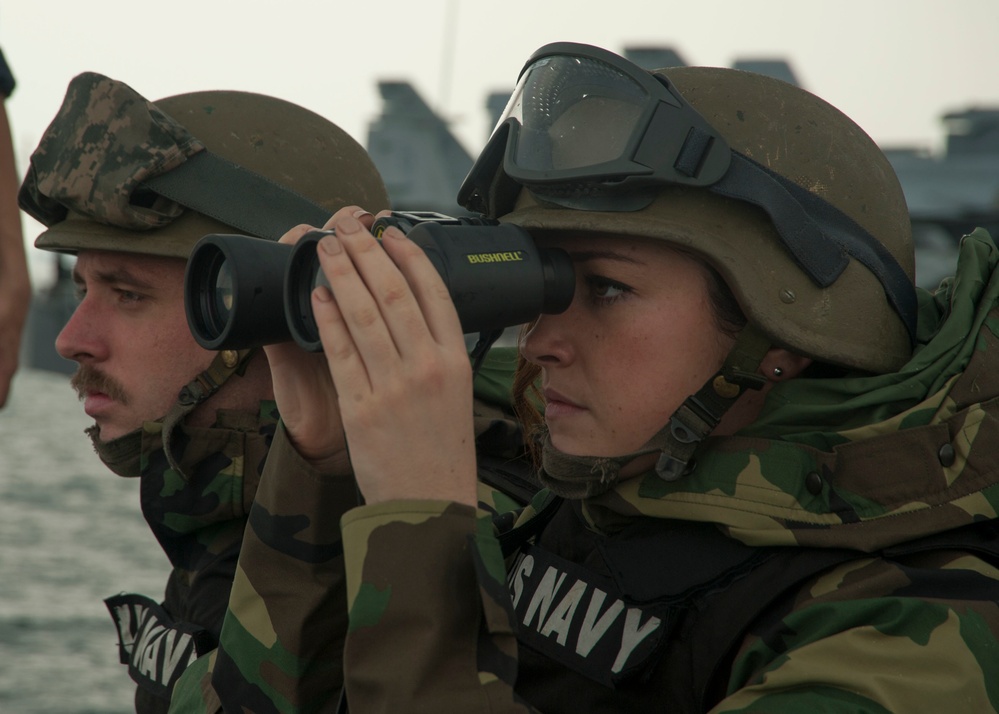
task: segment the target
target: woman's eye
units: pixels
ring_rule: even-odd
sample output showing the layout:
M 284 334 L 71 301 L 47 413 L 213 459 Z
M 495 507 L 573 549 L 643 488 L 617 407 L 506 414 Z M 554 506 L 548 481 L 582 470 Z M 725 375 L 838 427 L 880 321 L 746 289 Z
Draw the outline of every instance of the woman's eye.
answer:
M 609 302 L 614 300 L 629 292 L 630 288 L 622 283 L 600 276 L 593 275 L 586 278 L 592 297 L 596 300 L 603 302 Z

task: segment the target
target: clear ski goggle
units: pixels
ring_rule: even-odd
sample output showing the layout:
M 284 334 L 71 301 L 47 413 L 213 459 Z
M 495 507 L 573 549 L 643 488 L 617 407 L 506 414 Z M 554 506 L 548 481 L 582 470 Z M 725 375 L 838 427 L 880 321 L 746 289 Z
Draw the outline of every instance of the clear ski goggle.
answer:
M 622 57 L 596 47 L 572 43 L 555 43 L 540 48 L 526 63 L 516 87 L 490 139 L 459 190 L 458 202 L 469 209 L 495 218 L 509 212 L 520 189 L 525 188 L 542 201 L 578 211 L 636 211 L 652 203 L 665 185 L 693 186 L 759 206 L 770 216 L 786 249 L 816 285 L 827 288 L 840 276 L 852 258 L 866 266 L 881 282 L 889 302 L 904 321 L 914 344 L 917 303 L 912 282 L 888 250 L 859 224 L 820 197 L 729 147 L 726 141 L 663 76 L 648 72 Z
M 706 187 L 723 176 L 729 167 L 731 151 L 726 143 L 671 85 L 613 53 L 582 45 L 561 42 L 541 48 L 529 61 L 498 123 L 490 144 L 468 179 L 479 178 L 475 174 L 487 152 L 503 153 L 503 169 L 511 179 L 541 193 L 552 193 L 572 203 L 573 192 L 584 194 L 584 208 L 594 209 L 594 202 L 610 210 L 634 210 L 635 204 L 652 202 L 655 189 L 636 199 L 642 187 L 660 188 L 666 182 Z M 463 191 L 474 187 L 466 182 Z

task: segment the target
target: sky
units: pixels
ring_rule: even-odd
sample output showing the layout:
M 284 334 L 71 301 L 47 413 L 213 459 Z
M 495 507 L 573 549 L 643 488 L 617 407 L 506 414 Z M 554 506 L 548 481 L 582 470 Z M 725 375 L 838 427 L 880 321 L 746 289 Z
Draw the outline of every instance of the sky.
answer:
M 80 72 L 94 71 L 125 82 L 150 100 L 196 90 L 235 89 L 274 95 L 321 113 L 365 145 L 368 124 L 381 112 L 378 80 L 409 80 L 433 108 L 451 122 L 452 131 L 474 156 L 491 130 L 484 102 L 488 92 L 511 90 L 524 63 L 534 50 L 551 41 L 592 43 L 619 53 L 632 46 L 671 46 L 690 65 L 729 66 L 737 59 L 783 58 L 790 62 L 800 84 L 846 112 L 882 146 L 913 145 L 939 151 L 944 137 L 941 116 L 947 112 L 977 106 L 999 107 L 999 0 L 839 0 L 835 3 L 800 0 L 727 0 L 672 2 L 665 0 L 506 0 L 500 3 L 477 0 L 291 0 L 174 0 L 164 3 L 111 0 L 0 0 L 0 45 L 19 84 L 7 103 L 19 173 L 24 174 L 31 153 L 61 104 L 68 82 Z M 36 285 L 51 271 L 45 253 L 28 248 Z M 26 240 L 30 246 L 41 227 L 26 215 L 23 219 Z

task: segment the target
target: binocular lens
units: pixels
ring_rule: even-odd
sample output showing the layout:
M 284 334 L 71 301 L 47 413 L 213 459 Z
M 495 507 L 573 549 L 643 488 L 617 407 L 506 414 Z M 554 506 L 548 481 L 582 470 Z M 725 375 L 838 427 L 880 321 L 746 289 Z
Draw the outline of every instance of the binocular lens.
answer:
M 284 285 L 285 320 L 293 339 L 304 349 L 314 352 L 323 350 L 312 310 L 311 299 L 312 290 L 321 285 L 329 287 L 329 283 L 320 266 L 316 252 L 318 243 L 327 232 L 316 231 L 305 234 L 294 247 Z
M 291 340 L 281 302 L 284 273 L 291 254 L 291 246 L 268 240 L 239 235 L 211 234 L 201 239 L 192 252 L 185 274 L 185 307 L 191 332 L 197 342 L 208 350 L 241 349 Z
M 233 306 L 234 297 L 233 294 L 233 282 L 231 269 L 228 262 L 223 261 L 219 267 L 215 280 L 214 302 L 215 310 L 215 314 L 218 318 L 220 322 L 228 322 L 230 312 Z
M 232 271 L 223 251 L 213 247 L 206 247 L 200 251 L 197 265 L 196 276 L 191 276 L 191 267 L 195 265 L 194 261 L 189 262 L 185 280 L 186 308 L 193 333 L 201 345 L 206 341 L 213 341 L 227 331 L 234 299 L 232 292 Z M 192 289 L 188 289 L 188 282 L 193 280 L 198 285 Z

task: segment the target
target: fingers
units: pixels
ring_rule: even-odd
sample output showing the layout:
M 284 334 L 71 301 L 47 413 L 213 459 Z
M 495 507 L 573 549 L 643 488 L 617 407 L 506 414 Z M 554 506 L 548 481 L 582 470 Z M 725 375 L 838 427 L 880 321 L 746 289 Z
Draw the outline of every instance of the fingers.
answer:
M 320 260 L 335 297 L 335 305 L 326 300 L 328 293 L 317 290 L 314 310 L 318 325 L 325 319 L 324 351 L 349 368 L 354 378 L 360 379 L 362 371 L 370 384 L 372 373 L 395 368 L 399 362 L 419 358 L 421 353 L 433 346 L 464 349 L 464 342 L 457 316 L 443 281 L 424 253 L 397 230 L 386 231 L 384 249 L 355 218 L 339 214 L 334 223 L 337 236 L 328 236 L 320 242 Z
M 422 249 L 411 241 L 397 228 L 390 228 L 383 233 L 383 247 L 403 275 L 415 296 L 426 325 L 434 339 L 440 345 L 451 348 L 460 348 L 464 354 L 464 338 L 452 298 L 442 277 Z
M 371 384 L 367 368 L 356 347 L 353 334 L 346 324 L 343 314 L 330 289 L 320 285 L 312 292 L 312 308 L 329 371 L 333 378 L 334 386 L 341 397 L 355 403 L 365 398 L 371 392 Z M 346 309 L 366 311 L 365 315 L 371 315 L 373 300 L 365 300 L 358 287 L 359 280 L 343 250 L 340 240 L 336 235 L 328 235 L 318 244 L 318 252 L 320 263 L 331 285 L 335 285 L 339 296 L 352 307 Z M 371 323 L 371 318 L 367 317 L 360 320 Z M 353 300 L 349 297 L 354 294 L 358 295 Z M 358 306 L 367 302 L 368 307 Z
M 301 224 L 292 228 L 281 237 L 278 242 L 284 244 L 294 245 L 307 233 L 316 230 L 316 228 L 305 224 Z
M 387 230 L 381 246 L 355 217 L 346 214 L 333 221 L 334 232 L 321 239 L 317 254 L 330 286 L 314 289 L 311 303 L 336 393 L 356 480 L 368 504 L 397 499 L 440 499 L 472 504 L 476 503 L 474 438 L 471 419 L 472 386 L 471 369 L 455 310 L 439 275 L 422 250 L 395 230 Z
M 389 304 L 402 297 L 405 291 L 404 280 L 396 271 L 395 279 L 378 274 L 391 268 L 390 260 L 360 222 L 352 216 L 338 213 L 333 226 L 335 233 L 325 236 L 318 244 L 318 258 L 332 290 L 319 287 L 313 293 L 312 306 L 323 347 L 340 398 L 350 401 L 365 399 L 372 392 L 372 377 L 379 372 L 392 369 L 399 359 L 399 353 L 375 294 L 383 290 L 389 293 Z M 364 270 L 370 277 L 372 285 L 367 284 L 359 267 L 362 263 L 367 266 Z
M 327 230 L 333 229 L 337 221 L 345 217 L 352 217 L 360 221 L 369 230 L 376 218 L 371 213 L 356 205 L 344 206 L 339 210 L 325 223 L 323 228 Z M 378 215 L 390 213 L 390 211 L 382 211 Z

